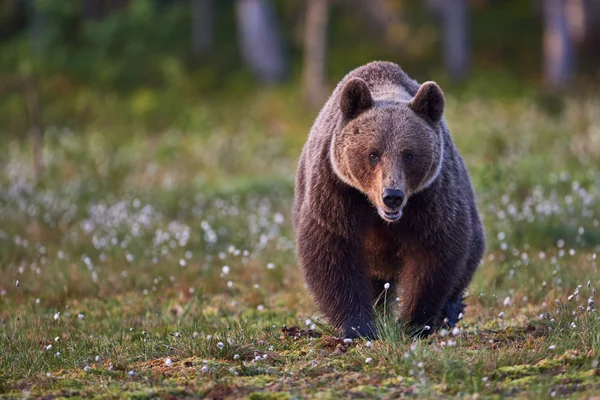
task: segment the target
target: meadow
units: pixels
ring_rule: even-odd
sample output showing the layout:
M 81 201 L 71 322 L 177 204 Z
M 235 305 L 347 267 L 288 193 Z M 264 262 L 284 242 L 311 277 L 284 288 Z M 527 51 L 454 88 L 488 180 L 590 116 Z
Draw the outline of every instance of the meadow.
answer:
M 600 316 L 597 312 L 600 244 L 600 104 L 597 99 L 566 99 L 560 112 L 551 112 L 529 97 L 498 101 L 476 96 L 447 97 L 446 119 L 471 173 L 487 235 L 487 253 L 470 287 L 465 318 L 454 331 L 441 331 L 425 339 L 412 339 L 385 316 L 379 317 L 380 337 L 373 341 L 340 339 L 322 319 L 306 290 L 294 255 L 294 235 L 290 219 L 296 161 L 315 114 L 295 108 L 296 94 L 284 89 L 263 88 L 253 99 L 226 106 L 201 101 L 190 112 L 197 130 L 162 129 L 159 133 L 99 124 L 84 131 L 48 126 L 45 139 L 45 175 L 39 179 L 34 176 L 29 142 L 23 139 L 3 139 L 0 169 L 0 397 L 220 398 L 284 399 L 289 398 L 395 398 L 403 396 L 430 398 L 589 398 L 600 393 Z M 112 99 L 104 100 L 108 116 Z

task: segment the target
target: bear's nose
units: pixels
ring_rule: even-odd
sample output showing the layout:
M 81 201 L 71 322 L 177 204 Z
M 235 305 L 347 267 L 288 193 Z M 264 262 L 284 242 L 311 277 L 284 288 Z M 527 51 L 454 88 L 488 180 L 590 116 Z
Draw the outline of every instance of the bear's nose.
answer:
M 404 197 L 404 192 L 400 189 L 385 189 L 383 193 L 383 201 L 386 206 L 393 209 L 397 208 L 403 203 Z

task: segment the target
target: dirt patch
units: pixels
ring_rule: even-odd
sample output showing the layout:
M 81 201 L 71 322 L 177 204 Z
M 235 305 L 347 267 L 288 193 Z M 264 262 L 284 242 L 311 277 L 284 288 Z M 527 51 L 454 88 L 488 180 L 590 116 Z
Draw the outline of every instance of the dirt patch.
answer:
M 281 339 L 291 338 L 295 339 L 304 338 L 321 338 L 322 334 L 313 330 L 307 329 L 302 329 L 298 327 L 294 326 L 288 328 L 288 327 L 284 325 L 281 330 L 282 334 L 281 335 Z

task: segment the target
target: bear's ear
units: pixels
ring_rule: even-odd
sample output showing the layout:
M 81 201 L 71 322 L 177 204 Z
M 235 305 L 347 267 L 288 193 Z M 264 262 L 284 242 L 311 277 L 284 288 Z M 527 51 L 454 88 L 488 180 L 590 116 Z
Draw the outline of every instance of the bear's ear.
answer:
M 347 120 L 350 120 L 356 117 L 363 112 L 371 108 L 374 102 L 366 82 L 360 78 L 351 78 L 344 86 L 341 94 L 340 105 L 342 113 Z
M 429 81 L 422 84 L 414 98 L 410 101 L 409 105 L 413 111 L 422 117 L 436 123 L 442 119 L 445 104 L 444 95 L 440 87 L 435 82 Z

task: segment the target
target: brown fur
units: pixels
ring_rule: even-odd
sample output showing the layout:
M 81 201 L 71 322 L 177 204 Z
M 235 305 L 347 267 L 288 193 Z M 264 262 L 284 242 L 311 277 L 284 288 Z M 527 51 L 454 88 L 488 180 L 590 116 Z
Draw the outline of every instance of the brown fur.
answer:
M 431 325 L 435 329 L 446 316 L 455 324 L 463 293 L 480 261 L 484 250 L 484 235 L 468 173 L 443 119 L 444 99 L 441 89 L 432 81 L 420 85 L 411 79 L 394 63 L 374 62 L 350 72 L 338 85 L 316 120 L 300 158 L 296 180 L 294 211 L 298 258 L 308 287 L 318 305 L 330 322 L 347 336 L 374 335 L 373 302 L 384 291 L 383 284 L 389 282 L 391 286 L 386 295 L 391 299 L 401 292 L 400 318 L 415 326 Z M 390 191 L 403 194 L 401 206 L 390 207 L 384 198 Z

